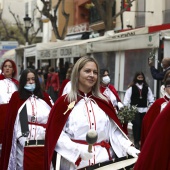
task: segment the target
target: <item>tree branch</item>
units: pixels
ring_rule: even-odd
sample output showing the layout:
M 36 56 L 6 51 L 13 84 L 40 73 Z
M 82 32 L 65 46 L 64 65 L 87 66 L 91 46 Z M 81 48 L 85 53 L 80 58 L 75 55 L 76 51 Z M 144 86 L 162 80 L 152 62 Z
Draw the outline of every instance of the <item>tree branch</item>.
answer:
M 67 31 L 68 24 L 69 20 L 69 16 L 71 16 L 69 14 L 65 12 L 64 3 L 65 5 L 65 0 L 63 0 L 62 3 L 62 13 L 65 18 L 65 23 L 64 27 L 62 31 L 62 35 L 61 36 L 63 40 L 65 36 L 65 35 Z
M 136 1 L 134 0 L 128 0 L 128 5 L 124 8 L 121 10 L 120 9 L 120 13 L 119 11 L 113 18 L 112 17 L 113 21 L 120 15 L 124 12 L 130 7 L 132 6 L 132 2 Z

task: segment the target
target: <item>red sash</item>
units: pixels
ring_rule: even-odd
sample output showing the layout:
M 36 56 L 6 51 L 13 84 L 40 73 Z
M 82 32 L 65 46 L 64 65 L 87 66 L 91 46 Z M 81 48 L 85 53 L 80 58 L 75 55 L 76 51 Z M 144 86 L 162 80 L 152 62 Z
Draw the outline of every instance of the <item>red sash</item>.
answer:
M 24 147 L 24 154 L 23 169 L 26 170 L 44 170 L 44 146 L 27 146 L 29 147 Z

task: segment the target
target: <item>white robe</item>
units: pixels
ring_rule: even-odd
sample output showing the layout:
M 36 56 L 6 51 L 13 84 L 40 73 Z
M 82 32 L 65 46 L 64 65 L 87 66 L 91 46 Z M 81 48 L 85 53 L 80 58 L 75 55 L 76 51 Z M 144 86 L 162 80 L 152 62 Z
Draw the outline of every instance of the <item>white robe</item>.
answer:
M 42 124 L 46 124 L 48 119 L 51 108 L 44 100 L 35 98 L 36 97 L 31 96 L 26 100 L 22 106 L 18 109 L 18 113 L 15 121 L 13 134 L 13 138 L 11 150 L 8 167 L 8 170 L 13 170 L 17 169 L 18 170 L 22 170 L 23 168 L 23 158 L 24 152 L 23 154 L 24 149 L 24 145 L 26 140 L 44 140 L 45 138 L 45 133 L 46 129 L 44 127 L 35 125 L 30 125 L 29 123 L 29 134 L 28 138 L 24 137 L 20 137 L 21 136 L 22 136 L 20 121 L 19 116 L 20 112 L 26 103 L 27 109 L 28 121 L 30 122 L 31 121 L 32 111 L 32 106 L 34 106 L 34 113 L 36 113 L 37 121 L 36 123 Z M 17 139 L 19 138 L 19 142 L 17 144 Z
M 10 78 L 5 78 L 7 79 L 0 80 L 0 89 L 1 87 L 0 96 L 0 104 L 5 104 L 9 103 L 9 101 L 13 93 L 18 90 L 16 85 L 15 84 Z
M 71 112 L 64 128 L 60 136 L 55 149 L 62 157 L 60 170 L 73 170 L 78 169 L 94 164 L 104 162 L 109 160 L 108 154 L 105 148 L 100 146 L 93 146 L 92 151 L 93 149 L 94 157 L 90 161 L 86 161 L 82 160 L 79 166 L 75 168 L 75 163 L 79 156 L 82 150 L 87 150 L 88 146 L 84 144 L 75 143 L 70 139 L 81 140 L 86 140 L 86 135 L 89 129 L 94 129 L 97 131 L 98 135 L 97 143 L 104 141 L 109 141 L 111 145 L 110 153 L 114 159 L 115 157 L 114 152 L 118 157 L 122 157 L 127 155 L 127 149 L 132 143 L 127 137 L 119 128 L 104 112 L 93 100 L 88 100 L 88 98 L 84 98 L 78 102 Z M 87 102 L 84 101 L 87 100 Z

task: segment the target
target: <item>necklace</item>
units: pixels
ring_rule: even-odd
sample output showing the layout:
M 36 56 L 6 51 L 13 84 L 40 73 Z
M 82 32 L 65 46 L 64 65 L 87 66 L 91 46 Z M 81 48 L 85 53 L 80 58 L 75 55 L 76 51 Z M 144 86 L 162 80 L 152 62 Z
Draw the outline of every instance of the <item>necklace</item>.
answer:
M 142 99 L 142 89 L 141 89 L 136 85 L 139 91 L 140 96 L 139 99 Z

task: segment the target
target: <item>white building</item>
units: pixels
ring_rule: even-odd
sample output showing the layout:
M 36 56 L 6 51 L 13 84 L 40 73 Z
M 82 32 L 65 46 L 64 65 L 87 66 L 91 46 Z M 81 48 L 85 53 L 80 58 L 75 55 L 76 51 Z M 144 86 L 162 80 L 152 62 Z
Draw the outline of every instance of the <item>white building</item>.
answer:
M 123 13 L 123 29 L 129 28 L 126 26 L 129 25 L 133 27 L 131 28 L 137 28 L 147 26 L 152 26 L 170 23 L 170 1 L 168 0 L 157 1 L 153 0 L 137 0 L 132 3 L 132 7 L 128 10 Z M 116 30 L 121 29 L 121 22 L 120 17 L 117 17 L 116 22 Z M 120 11 L 121 1 L 122 0 L 117 0 L 116 3 L 116 10 L 117 12 Z
M 25 15 L 25 5 L 24 0 L 0 0 L 0 4 L 2 5 L 0 5 L 2 12 L 2 19 L 3 19 L 9 22 L 10 23 L 15 25 L 16 23 L 12 15 L 9 11 L 9 7 L 11 11 L 17 16 L 19 16 L 21 23 L 23 23 L 23 19 Z

